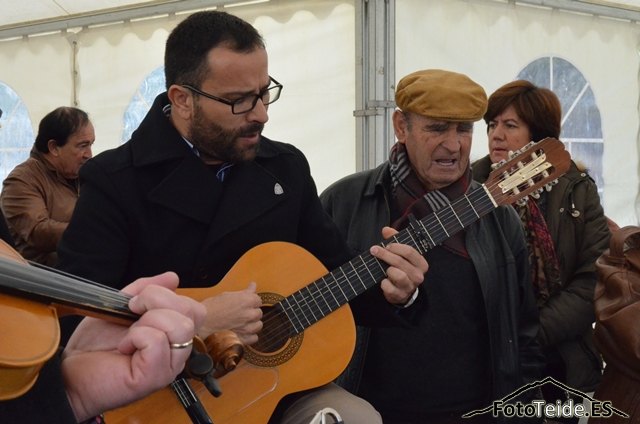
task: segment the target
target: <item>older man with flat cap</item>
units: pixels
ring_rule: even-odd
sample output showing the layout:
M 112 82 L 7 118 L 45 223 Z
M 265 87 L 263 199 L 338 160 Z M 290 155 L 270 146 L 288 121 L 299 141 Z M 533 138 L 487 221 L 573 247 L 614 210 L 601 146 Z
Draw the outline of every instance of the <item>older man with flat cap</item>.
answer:
M 426 253 L 429 268 L 411 306 L 398 308 L 396 320 L 361 322 L 357 354 L 340 381 L 345 387 L 371 402 L 382 415 L 385 424 L 475 423 L 498 422 L 505 418 L 487 413 L 461 420 L 462 414 L 485 407 L 540 377 L 542 363 L 537 342 L 538 318 L 529 280 L 527 249 L 518 217 L 510 207 L 500 207 Z M 474 122 L 482 118 L 487 106 L 487 96 L 482 87 L 463 74 L 430 68 L 403 77 L 397 85 L 395 98 L 397 106 L 392 118 L 397 142 L 393 145 L 388 160 L 376 168 L 345 177 L 328 188 L 321 197 L 325 209 L 333 218 L 354 249 L 362 250 L 377 240 L 381 227 L 389 225 L 402 230 L 414 219 L 420 219 L 478 186 L 470 177 L 470 153 Z

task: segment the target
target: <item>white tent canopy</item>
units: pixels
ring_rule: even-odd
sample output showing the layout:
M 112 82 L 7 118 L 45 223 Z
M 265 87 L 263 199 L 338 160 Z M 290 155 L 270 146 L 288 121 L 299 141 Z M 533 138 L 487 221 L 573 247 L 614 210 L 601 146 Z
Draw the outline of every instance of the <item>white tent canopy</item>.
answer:
M 599 116 L 601 152 L 599 175 L 606 213 L 622 225 L 637 224 L 639 99 L 638 71 L 640 28 L 638 6 L 631 1 L 620 7 L 593 5 L 606 2 L 548 1 L 508 2 L 504 1 L 424 0 L 274 0 L 224 9 L 253 23 L 265 37 L 270 57 L 270 73 L 285 86 L 281 100 L 271 107 L 265 135 L 294 144 L 308 155 L 319 190 L 359 167 L 373 166 L 358 143 L 385 153 L 391 141 L 386 127 L 362 132 L 360 123 L 376 114 L 383 121 L 387 119 L 395 81 L 407 73 L 424 68 L 443 68 L 465 73 L 484 86 L 488 93 L 519 75 L 537 60 L 558 58 L 572 66 L 582 78 L 585 90 L 591 90 Z M 124 113 L 145 79 L 162 65 L 164 43 L 170 30 L 191 10 L 211 6 L 223 7 L 221 1 L 153 1 L 141 2 L 102 0 L 38 0 L 28 1 L 3 0 L 0 8 L 0 52 L 0 82 L 15 92 L 27 109 L 33 128 L 42 116 L 59 105 L 74 104 L 90 113 L 97 132 L 96 152 L 117 146 L 122 139 Z M 487 153 L 485 127 L 482 121 L 476 125 L 472 155 L 475 159 Z M 568 102 L 564 113 L 570 116 L 581 96 L 571 101 L 567 81 L 554 80 L 554 90 Z M 362 92 L 380 93 L 374 106 L 362 109 Z M 370 16 L 374 4 L 392 8 L 386 16 Z M 370 66 L 372 56 L 391 58 L 388 65 Z M 366 79 L 366 74 L 388 76 L 389 83 Z M 582 13 L 567 10 L 580 5 Z M 384 159 L 378 153 L 373 162 Z M 384 47 L 384 37 L 392 42 Z M 4 138 L 0 130 L 0 150 Z

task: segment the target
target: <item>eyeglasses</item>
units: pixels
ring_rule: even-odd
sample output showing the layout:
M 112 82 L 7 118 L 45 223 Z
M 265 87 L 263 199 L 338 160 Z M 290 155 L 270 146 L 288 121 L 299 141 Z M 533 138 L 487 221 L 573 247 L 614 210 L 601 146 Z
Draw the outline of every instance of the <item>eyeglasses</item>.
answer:
M 275 84 L 263 90 L 257 94 L 252 94 L 245 96 L 233 101 L 218 97 L 202 91 L 188 84 L 183 84 L 182 87 L 186 88 L 195 93 L 205 97 L 231 106 L 232 112 L 234 114 L 242 114 L 247 113 L 254 109 L 259 99 L 265 106 L 275 102 L 279 99 L 283 86 L 270 76 L 270 82 Z

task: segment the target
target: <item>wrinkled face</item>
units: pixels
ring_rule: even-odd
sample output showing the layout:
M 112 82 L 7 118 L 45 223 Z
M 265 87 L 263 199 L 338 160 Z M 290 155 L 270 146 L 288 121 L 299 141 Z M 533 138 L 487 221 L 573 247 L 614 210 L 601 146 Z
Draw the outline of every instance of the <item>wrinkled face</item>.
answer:
M 68 137 L 66 144 L 62 146 L 58 146 L 54 140 L 50 140 L 48 144 L 49 148 L 48 156 L 54 166 L 61 175 L 68 179 L 74 179 L 78 177 L 79 171 L 81 166 L 92 157 L 92 146 L 95 140 L 95 134 L 93 124 L 89 122 Z
M 469 159 L 472 141 L 473 122 L 453 122 L 436 120 L 412 113 L 406 113 L 396 110 L 393 115 L 394 127 L 398 141 L 405 145 L 413 170 L 427 190 L 434 190 L 448 186 L 463 176 L 469 165 Z
M 265 124 L 268 120 L 267 108 L 260 99 L 251 111 L 241 114 L 233 114 L 231 106 L 194 93 L 190 93 L 194 98 L 191 118 L 187 130 L 187 138 L 199 151 L 203 160 L 210 163 L 230 162 L 234 163 L 253 160 L 258 152 L 260 136 Z M 248 53 L 239 53 L 224 47 L 216 47 L 209 52 L 209 76 L 198 89 L 215 96 L 233 102 L 244 97 L 259 94 L 270 85 L 267 54 L 264 49 L 258 48 Z
M 531 141 L 531 134 L 528 125 L 520 119 L 513 106 L 508 106 L 504 111 L 489 122 L 487 128 L 490 157 L 493 163 L 508 159 L 508 152 L 517 150 L 523 147 Z

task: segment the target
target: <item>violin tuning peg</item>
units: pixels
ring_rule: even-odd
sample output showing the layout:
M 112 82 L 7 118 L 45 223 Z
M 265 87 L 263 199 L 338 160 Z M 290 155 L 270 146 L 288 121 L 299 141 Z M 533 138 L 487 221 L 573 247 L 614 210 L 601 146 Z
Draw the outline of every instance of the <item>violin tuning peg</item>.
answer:
M 205 386 L 210 393 L 215 397 L 219 397 L 222 393 L 222 391 L 218 382 L 216 378 L 215 378 L 211 375 L 207 375 L 202 381 Z

